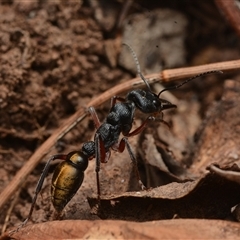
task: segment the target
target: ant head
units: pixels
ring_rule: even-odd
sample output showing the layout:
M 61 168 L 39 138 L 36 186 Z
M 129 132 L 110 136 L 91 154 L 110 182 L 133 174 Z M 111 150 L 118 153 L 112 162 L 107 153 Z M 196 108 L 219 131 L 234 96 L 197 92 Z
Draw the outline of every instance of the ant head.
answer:
M 135 90 L 129 93 L 127 97 L 127 99 L 135 103 L 135 104 L 142 112 L 146 113 L 150 113 L 161 112 L 161 111 L 167 109 L 174 108 L 177 106 L 165 100 L 160 98 L 160 96 L 163 92 L 179 88 L 185 84 L 199 77 L 214 73 L 223 73 L 220 71 L 214 70 L 198 74 L 198 75 L 194 76 L 175 86 L 163 89 L 157 94 L 153 93 L 148 82 L 141 72 L 140 65 L 137 57 L 134 51 L 131 46 L 125 43 L 122 44 L 126 46 L 127 46 L 131 53 L 134 59 L 137 69 L 138 74 L 146 85 L 148 89 L 148 91 L 139 90 Z
M 159 98 L 157 94 L 156 94 L 151 91 L 146 91 L 141 89 L 137 89 L 128 93 L 127 97 L 125 98 L 129 101 L 134 103 L 135 105 L 141 112 L 149 114 L 159 113 L 160 112 L 167 109 L 174 108 L 177 106 L 173 104 L 166 100 Z
M 143 81 L 146 85 L 149 91 L 145 91 L 140 89 L 132 91 L 127 95 L 127 99 L 133 102 L 136 106 L 141 111 L 145 113 L 158 113 L 166 109 L 174 108 L 177 106 L 163 99 L 159 99 L 159 95 L 157 95 L 153 92 L 152 91 L 148 82 L 141 72 L 140 65 L 137 57 L 136 54 L 130 45 L 123 43 L 123 45 L 127 46 L 131 53 L 134 59 L 137 69 L 138 74 Z
M 216 73 L 220 74 L 221 72 L 221 74 L 224 72 L 216 70 L 211 70 L 213 71 L 209 71 L 202 73 L 201 73 L 190 78 L 186 80 L 179 84 L 172 87 L 166 88 L 162 90 L 158 93 L 158 97 L 160 98 L 160 95 L 164 92 L 170 90 L 178 89 L 179 88 L 189 82 L 197 78 L 211 74 Z

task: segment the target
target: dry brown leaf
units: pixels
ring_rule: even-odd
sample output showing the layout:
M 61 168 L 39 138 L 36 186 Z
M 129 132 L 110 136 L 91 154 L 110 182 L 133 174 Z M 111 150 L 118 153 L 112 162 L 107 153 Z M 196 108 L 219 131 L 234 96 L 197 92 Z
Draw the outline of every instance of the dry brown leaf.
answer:
M 176 173 L 181 173 L 184 171 L 183 169 L 178 162 L 173 159 L 170 155 L 166 153 L 166 149 L 162 149 L 162 153 L 161 151 L 160 153 L 155 142 L 155 140 L 152 134 L 145 134 L 143 142 L 141 146 L 138 150 L 140 155 L 141 155 L 144 160 L 145 174 L 146 181 L 146 186 L 151 187 L 155 187 L 163 185 L 172 182 L 183 182 L 183 178 L 182 180 Z
M 228 221 L 214 220 L 179 219 L 174 219 L 172 220 L 167 220 L 141 223 L 121 221 L 114 221 L 108 220 L 104 221 L 100 220 L 97 221 L 75 220 L 57 221 L 31 225 L 24 228 L 12 236 L 15 240 L 23 240 L 27 239 L 36 240 L 61 239 L 137 239 L 211 239 L 238 239 L 240 231 L 240 224 Z M 6 239 L 10 239 L 6 235 L 4 239 L 2 236 L 1 240 Z
M 205 172 L 206 167 L 212 163 L 216 163 L 219 165 L 231 166 L 233 164 L 239 162 L 240 158 L 240 148 L 239 150 L 240 142 L 240 130 L 239 126 L 240 116 L 239 106 L 240 98 L 240 83 L 232 80 L 225 81 L 224 93 L 220 102 L 214 104 L 210 110 L 208 111 L 208 115 L 201 129 L 198 134 L 198 144 L 196 145 L 194 157 L 193 162 L 194 163 L 191 168 L 190 171 L 198 175 L 203 172 Z
M 240 202 L 240 197 L 239 184 L 222 177 L 214 173 L 209 173 L 200 179 L 183 183 L 172 183 L 146 191 L 136 192 L 130 192 L 101 199 L 100 206 L 98 210 L 98 214 L 101 218 L 129 220 L 136 221 L 146 221 L 164 219 L 171 219 L 177 216 L 181 218 L 215 218 L 224 219 L 231 215 L 231 208 Z M 90 198 L 89 201 L 90 206 L 95 208 L 99 201 L 95 198 Z
M 209 166 L 208 170 L 209 169 L 212 172 L 220 176 L 229 180 L 237 183 L 240 184 L 240 169 L 238 165 L 236 164 L 234 164 L 231 168 L 227 167 L 227 169 L 222 169 L 214 165 Z

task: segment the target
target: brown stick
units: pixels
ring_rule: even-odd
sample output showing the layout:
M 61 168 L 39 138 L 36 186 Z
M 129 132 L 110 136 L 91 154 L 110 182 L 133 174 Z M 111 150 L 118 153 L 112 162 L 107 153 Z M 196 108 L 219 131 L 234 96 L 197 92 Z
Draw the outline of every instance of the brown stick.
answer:
M 166 70 L 163 71 L 161 75 L 162 77 L 162 79 L 168 79 L 172 81 L 178 80 L 184 78 L 188 78 L 201 73 L 213 70 L 222 71 L 225 73 L 234 70 L 239 70 L 240 72 L 240 60 L 232 60 L 234 61 L 230 61 L 215 63 L 197 66 L 185 68 L 181 68 Z
M 220 10 L 220 12 L 222 12 L 224 16 L 235 30 L 239 37 L 240 35 L 240 10 L 238 6 L 237 5 L 237 0 L 215 0 L 216 5 L 217 5 Z
M 57 129 L 54 132 L 34 153 L 17 173 L 12 180 L 6 187 L 2 192 L 0 196 L 0 210 L 3 206 L 11 197 L 22 184 L 26 179 L 26 178 L 41 160 L 43 158 L 44 158 L 51 148 L 55 146 L 56 142 L 60 139 L 75 126 L 84 119 L 87 115 L 85 108 L 80 108 L 77 112 L 70 117 Z M 240 60 L 235 61 L 230 61 L 226 62 L 203 65 L 195 67 L 174 69 L 169 70 L 165 70 L 160 73 L 151 74 L 146 76 L 150 84 L 160 81 L 165 82 L 177 80 L 183 78 L 189 77 L 197 74 L 211 70 L 220 70 L 224 71 L 235 70 L 240 70 Z M 130 89 L 142 86 L 145 83 L 139 78 L 135 78 L 131 80 L 118 85 L 106 91 L 102 94 L 95 98 L 86 106 L 87 108 L 91 106 L 96 107 L 100 105 L 112 97 Z

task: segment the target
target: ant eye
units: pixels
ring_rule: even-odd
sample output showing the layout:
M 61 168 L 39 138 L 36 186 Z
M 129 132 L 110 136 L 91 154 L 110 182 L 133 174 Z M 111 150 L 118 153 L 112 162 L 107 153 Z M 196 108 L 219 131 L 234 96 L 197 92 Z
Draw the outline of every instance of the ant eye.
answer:
M 154 100 L 152 101 L 153 105 L 156 105 L 156 100 Z

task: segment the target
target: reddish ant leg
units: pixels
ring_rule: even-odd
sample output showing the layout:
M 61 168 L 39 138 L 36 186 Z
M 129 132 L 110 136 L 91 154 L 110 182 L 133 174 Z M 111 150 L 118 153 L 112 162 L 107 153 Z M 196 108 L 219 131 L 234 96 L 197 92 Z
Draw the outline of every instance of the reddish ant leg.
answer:
M 124 134 L 124 136 L 129 137 L 131 137 L 137 135 L 145 129 L 143 128 L 146 128 L 148 123 L 151 121 L 154 121 L 155 119 L 155 117 L 151 116 L 148 117 L 148 118 L 144 120 L 144 121 L 141 125 L 131 132 L 126 134 Z
M 97 133 L 96 133 L 94 138 L 95 146 L 95 152 L 96 166 L 95 170 L 96 174 L 97 188 L 98 200 L 100 201 L 101 192 L 100 187 L 99 170 L 100 172 L 100 162 L 105 163 L 109 160 L 111 153 L 110 151 L 106 152 L 105 149 L 103 141 L 101 139 L 99 134 Z
M 42 188 L 43 184 L 45 178 L 48 173 L 50 167 L 50 163 L 54 160 L 58 159 L 62 160 L 66 160 L 67 156 L 68 155 L 62 154 L 55 154 L 57 155 L 53 155 L 47 162 L 45 166 L 39 179 L 35 190 L 34 197 L 33 196 L 31 207 L 28 216 L 24 221 L 14 232 L 18 231 L 19 229 L 25 226 L 30 219 L 32 215 L 33 211 L 38 195 L 40 192 Z
M 99 177 L 100 165 L 101 161 L 102 163 L 106 163 L 110 157 L 111 154 L 110 151 L 106 152 L 105 150 L 104 143 L 101 139 L 99 134 L 97 132 L 94 137 L 95 147 L 95 153 L 96 165 L 95 170 L 96 174 L 97 188 L 98 199 L 100 200 L 101 191 L 100 190 L 100 182 Z M 101 125 L 101 124 L 95 109 L 94 107 L 89 107 L 89 109 L 88 110 L 94 122 L 95 128 L 98 129 Z
M 115 105 L 117 101 L 123 102 L 127 101 L 123 98 L 118 96 L 113 96 L 111 99 L 111 107 L 110 105 L 111 108 Z
M 137 161 L 128 141 L 128 138 L 127 137 L 123 137 L 120 142 L 119 147 L 118 145 L 118 150 L 119 152 L 123 152 L 125 148 L 125 146 L 126 146 L 132 162 L 133 164 L 134 169 L 135 171 L 136 177 L 138 181 L 139 187 L 142 189 L 140 190 L 145 190 L 146 188 L 142 182 L 140 178 L 140 175 L 138 170 Z
M 101 125 L 101 123 L 96 112 L 95 108 L 93 107 L 89 107 L 88 111 L 90 114 L 94 123 L 96 129 L 98 129 Z

